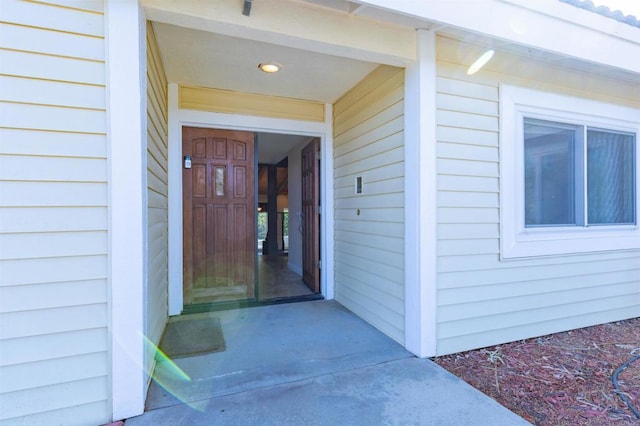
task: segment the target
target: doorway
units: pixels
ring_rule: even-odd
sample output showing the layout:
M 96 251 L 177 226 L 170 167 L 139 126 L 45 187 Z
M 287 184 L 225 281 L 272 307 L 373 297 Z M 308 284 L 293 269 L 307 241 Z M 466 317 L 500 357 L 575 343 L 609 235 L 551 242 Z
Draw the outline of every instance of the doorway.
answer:
M 255 238 L 255 194 L 254 190 L 255 148 L 253 133 L 202 128 L 184 127 L 182 131 L 183 164 L 183 299 L 185 305 L 242 300 L 249 300 L 255 297 L 256 267 L 253 245 Z
M 319 270 L 314 273 L 309 267 L 320 268 L 319 223 L 319 139 L 312 137 L 183 127 L 183 161 L 191 160 L 190 168 L 183 164 L 183 233 L 184 313 L 189 312 L 295 301 L 320 299 Z M 315 167 L 310 170 L 308 161 L 310 149 L 314 150 Z M 242 165 L 229 163 L 240 153 L 243 160 Z M 244 170 L 250 165 L 252 170 Z

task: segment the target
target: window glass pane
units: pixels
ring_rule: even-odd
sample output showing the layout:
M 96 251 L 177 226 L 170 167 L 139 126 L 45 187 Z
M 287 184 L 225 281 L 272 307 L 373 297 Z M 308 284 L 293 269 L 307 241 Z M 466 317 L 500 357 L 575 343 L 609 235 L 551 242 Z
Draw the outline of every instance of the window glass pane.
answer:
M 630 224 L 635 223 L 635 190 L 634 149 L 635 141 L 634 135 L 600 130 L 589 129 L 587 133 L 587 186 L 588 224 Z
M 524 124 L 525 198 L 525 226 L 548 225 L 572 225 L 576 224 L 575 206 L 576 202 L 575 196 L 576 128 L 571 126 L 547 121 L 525 118 Z
M 223 197 L 225 194 L 225 184 L 224 180 L 225 176 L 225 167 L 221 166 L 217 166 L 215 169 L 215 192 L 216 196 Z

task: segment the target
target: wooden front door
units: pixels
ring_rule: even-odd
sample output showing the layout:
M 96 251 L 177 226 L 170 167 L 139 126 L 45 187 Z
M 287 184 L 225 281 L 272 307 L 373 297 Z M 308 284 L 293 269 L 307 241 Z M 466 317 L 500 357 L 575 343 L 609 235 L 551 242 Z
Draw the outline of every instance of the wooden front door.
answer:
M 320 219 L 319 215 L 320 195 L 319 189 L 320 167 L 320 148 L 319 139 L 316 138 L 305 147 L 302 151 L 302 225 L 303 233 L 302 237 L 303 243 L 303 279 L 305 283 L 313 292 L 318 293 L 320 289 Z
M 184 305 L 188 304 L 250 299 L 255 296 L 255 260 L 256 246 L 255 223 L 254 133 L 200 128 L 183 127 L 182 135 L 183 145 L 183 241 Z

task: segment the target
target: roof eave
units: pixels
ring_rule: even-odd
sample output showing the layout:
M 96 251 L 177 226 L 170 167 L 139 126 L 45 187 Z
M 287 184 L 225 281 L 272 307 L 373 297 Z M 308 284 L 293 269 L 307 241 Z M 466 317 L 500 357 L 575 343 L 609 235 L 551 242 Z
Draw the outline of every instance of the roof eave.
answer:
M 640 74 L 640 32 L 637 28 L 592 12 L 580 9 L 564 2 L 532 2 L 528 0 L 490 0 L 465 3 L 464 12 L 460 12 L 459 6 L 454 2 L 418 2 L 410 0 L 360 0 L 360 3 L 452 27 L 494 38 L 586 61 L 600 64 Z

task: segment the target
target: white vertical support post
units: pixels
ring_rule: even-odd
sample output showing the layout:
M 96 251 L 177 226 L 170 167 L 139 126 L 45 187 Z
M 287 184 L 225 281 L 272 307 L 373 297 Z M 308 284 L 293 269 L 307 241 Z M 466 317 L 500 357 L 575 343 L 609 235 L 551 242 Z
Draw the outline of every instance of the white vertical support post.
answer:
M 110 247 L 109 267 L 111 330 L 111 399 L 113 420 L 118 420 L 142 414 L 144 410 L 145 389 L 144 356 L 144 302 L 146 239 L 146 29 L 143 13 L 137 1 L 107 1 L 106 5 L 107 93 L 109 184 L 109 224 Z
M 169 206 L 168 219 L 169 260 L 168 271 L 169 276 L 168 301 L 168 312 L 170 316 L 180 315 L 183 308 L 183 217 L 182 206 L 182 149 L 181 124 L 177 118 L 178 110 L 179 86 L 175 83 L 170 83 L 168 90 L 168 111 L 169 116 L 168 131 L 168 172 L 169 176 L 168 191 Z
M 405 81 L 405 347 L 419 357 L 436 356 L 436 298 L 437 294 L 436 279 L 436 234 L 437 228 L 436 177 L 436 68 L 435 33 L 420 28 L 417 32 L 417 59 L 406 68 Z
M 334 156 L 333 151 L 333 109 L 332 104 L 325 104 L 325 131 L 321 146 L 321 208 L 321 257 L 322 261 L 321 280 L 324 285 L 322 291 L 324 297 L 328 300 L 334 299 L 335 282 L 334 278 L 335 274 L 334 248 L 335 244 L 334 233 L 334 164 L 333 160 Z

